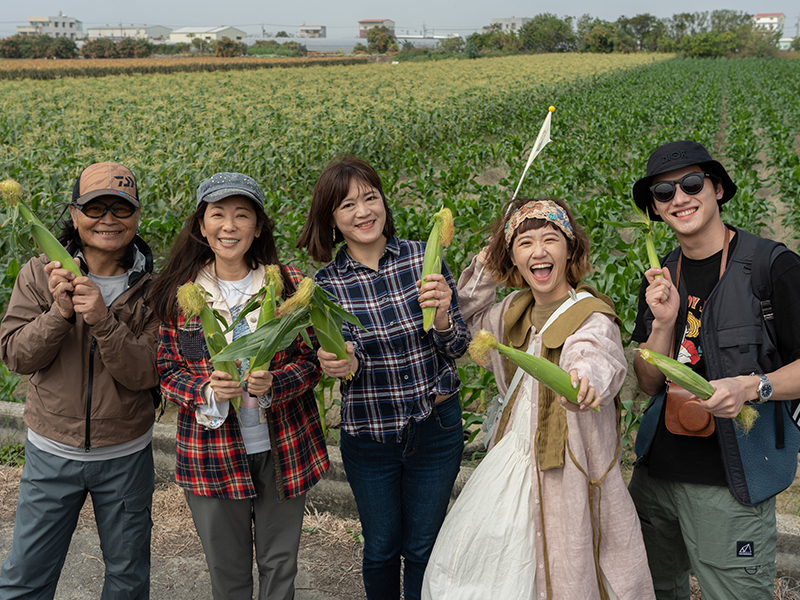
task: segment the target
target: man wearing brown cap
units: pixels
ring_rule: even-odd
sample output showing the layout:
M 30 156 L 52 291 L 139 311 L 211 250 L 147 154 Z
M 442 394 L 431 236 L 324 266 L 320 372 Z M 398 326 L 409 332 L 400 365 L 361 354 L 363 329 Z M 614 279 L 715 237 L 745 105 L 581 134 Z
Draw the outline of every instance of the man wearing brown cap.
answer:
M 105 566 L 103 600 L 144 599 L 149 597 L 151 507 L 154 482 L 151 442 L 155 410 L 150 389 L 159 384 L 155 358 L 158 321 L 144 300 L 153 271 L 152 252 L 137 234 L 140 204 L 135 178 L 129 169 L 114 162 L 89 165 L 80 175 L 74 186 L 69 218 L 59 239 L 79 264 L 82 275 L 78 277 L 43 255 L 31 259 L 19 273 L 0 331 L 0 359 L 17 373 L 29 375 L 24 417 L 28 430 L 12 547 L 0 571 L 0 598 L 53 598 L 70 541 L 87 495 L 91 495 Z
M 773 598 L 776 546 L 775 495 L 790 485 L 796 472 L 800 435 L 797 424 L 800 389 L 800 257 L 783 246 L 723 223 L 719 208 L 735 195 L 737 188 L 722 165 L 697 142 L 681 141 L 662 145 L 649 158 L 646 176 L 636 182 L 632 191 L 636 205 L 671 227 L 681 245 L 662 260 L 662 269 L 647 269 L 639 297 L 639 310 L 632 339 L 642 347 L 676 358 L 710 381 L 717 391 L 704 401 L 670 383 L 658 369 L 637 356 L 634 365 L 640 389 L 653 397 L 643 416 L 636 442 L 637 463 L 629 489 L 639 514 L 658 600 L 689 599 L 689 570 L 698 577 L 704 600 L 743 598 L 753 600 Z M 748 434 L 736 418 L 745 404 L 753 406 L 759 417 Z

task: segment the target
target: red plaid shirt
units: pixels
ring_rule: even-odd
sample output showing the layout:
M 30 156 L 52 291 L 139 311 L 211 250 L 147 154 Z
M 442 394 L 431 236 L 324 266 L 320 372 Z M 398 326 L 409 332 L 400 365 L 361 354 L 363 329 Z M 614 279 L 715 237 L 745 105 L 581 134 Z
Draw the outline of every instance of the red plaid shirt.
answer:
M 199 495 L 232 499 L 256 497 L 237 417 L 233 408 L 221 427 L 213 430 L 205 429 L 196 420 L 195 409 L 203 400 L 201 388 L 207 382 L 213 369 L 198 318 L 186 320 L 181 314 L 176 326 L 161 325 L 159 332 L 158 368 L 161 379 L 161 392 L 165 397 L 179 405 L 176 481 L 181 487 Z M 276 485 L 280 500 L 302 495 L 319 480 L 329 465 L 318 409 L 313 391 L 318 382 L 320 374 L 315 352 L 298 337 L 290 347 L 276 354 L 270 366 L 273 377 L 273 400 L 271 408 L 266 409 L 272 452 L 277 478 Z M 296 269 L 288 268 L 295 284 L 301 280 L 301 274 Z

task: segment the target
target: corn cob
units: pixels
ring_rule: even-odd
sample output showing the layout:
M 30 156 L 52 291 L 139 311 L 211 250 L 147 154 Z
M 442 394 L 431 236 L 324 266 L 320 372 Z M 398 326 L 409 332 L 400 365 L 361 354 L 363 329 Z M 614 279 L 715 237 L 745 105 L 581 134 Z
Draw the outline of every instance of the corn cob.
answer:
M 640 210 L 636 204 L 631 201 L 631 204 L 634 210 L 634 217 L 633 222 L 639 225 L 643 231 L 645 239 L 645 244 L 650 268 L 658 269 L 662 268 L 656 251 L 653 236 L 652 222 L 647 212 Z M 664 277 L 660 274 L 655 277 Z
M 580 404 L 578 400 L 578 389 L 573 387 L 570 375 L 557 365 L 543 358 L 534 356 L 527 353 L 502 344 L 497 341 L 493 334 L 485 330 L 480 330 L 473 338 L 468 350 L 473 360 L 486 369 L 490 366 L 489 351 L 493 349 L 510 360 L 544 385 L 573 403 Z M 599 412 L 599 408 L 595 408 L 595 412 Z
M 709 382 L 686 365 L 666 356 L 641 347 L 638 351 L 641 358 L 647 362 L 655 366 L 672 382 L 682 387 L 699 398 L 706 400 L 710 398 L 716 390 Z M 751 406 L 745 405 L 737 416 L 745 433 L 749 432 L 758 416 L 758 412 Z
M 349 358 L 342 332 L 343 321 L 347 321 L 364 329 L 357 317 L 347 312 L 330 300 L 327 294 L 309 278 L 305 278 L 298 286 L 296 292 L 280 306 L 277 318 L 266 323 L 250 334 L 240 337 L 225 348 L 217 357 L 221 360 L 234 360 L 251 356 L 254 351 L 258 353 L 254 360 L 255 364 L 269 364 L 277 351 L 287 347 L 300 334 L 311 344 L 306 332 L 307 327 L 313 327 L 321 347 L 325 350 L 335 354 L 340 360 Z
M 449 208 L 443 208 L 434 216 L 434 223 L 429 236 L 424 256 L 421 280 L 424 285 L 426 275 L 441 273 L 443 255 L 442 248 L 451 244 L 454 234 L 453 215 Z M 423 329 L 426 333 L 431 329 L 436 313 L 437 307 L 423 307 Z
M 8 179 L 0 183 L 0 192 L 7 206 L 13 210 L 11 220 L 14 226 L 19 216 L 25 224 L 30 225 L 31 235 L 50 261 L 57 261 L 61 263 L 61 267 L 67 269 L 77 277 L 82 275 L 73 258 L 50 231 L 46 228 L 26 203 L 22 199 L 22 187 L 18 182 Z
M 201 325 L 212 362 L 215 368 L 230 374 L 233 381 L 240 381 L 240 376 L 236 363 L 231 360 L 220 360 L 215 358 L 226 346 L 227 342 L 216 316 L 206 302 L 206 292 L 200 284 L 189 282 L 179 287 L 177 293 L 178 303 L 185 317 L 190 318 L 197 316 L 200 318 Z M 241 395 L 231 400 L 232 404 L 238 410 L 242 400 Z
M 336 354 L 338 360 L 344 360 L 348 359 L 347 349 L 342 332 L 343 321 L 347 321 L 364 329 L 357 317 L 349 313 L 330 300 L 326 292 L 318 286 L 309 278 L 305 278 L 299 285 L 296 293 L 280 306 L 280 315 L 286 315 L 300 307 L 308 307 L 310 323 L 313 327 L 320 345 L 325 351 Z
M 283 290 L 283 279 L 279 265 L 267 265 L 264 273 L 265 285 L 262 291 L 264 295 L 260 303 L 260 311 L 256 328 L 260 327 L 276 318 L 277 308 L 277 301 Z M 256 362 L 257 356 L 252 356 L 250 363 L 250 372 L 269 369 L 269 364 Z

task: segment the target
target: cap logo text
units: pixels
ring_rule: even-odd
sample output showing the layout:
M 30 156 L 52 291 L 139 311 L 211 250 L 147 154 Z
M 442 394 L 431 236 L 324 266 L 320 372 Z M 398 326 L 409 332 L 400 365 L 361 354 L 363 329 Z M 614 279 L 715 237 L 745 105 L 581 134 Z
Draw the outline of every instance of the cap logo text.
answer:
M 681 158 L 686 158 L 686 153 L 685 149 L 680 151 L 675 151 L 667 155 L 662 155 L 662 164 L 666 163 L 672 160 L 675 160 Z
M 135 187 L 134 181 L 131 177 L 127 176 L 114 176 L 115 180 L 119 180 L 118 187 Z

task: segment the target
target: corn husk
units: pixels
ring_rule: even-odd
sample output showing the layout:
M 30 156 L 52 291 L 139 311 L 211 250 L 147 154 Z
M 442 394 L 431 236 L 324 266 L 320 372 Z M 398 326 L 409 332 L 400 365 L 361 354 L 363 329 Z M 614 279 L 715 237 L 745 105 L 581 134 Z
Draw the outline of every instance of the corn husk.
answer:
M 8 179 L 0 182 L 0 195 L 11 213 L 10 222 L 13 227 L 17 228 L 20 220 L 30 227 L 30 232 L 37 244 L 50 261 L 57 261 L 61 263 L 61 267 L 70 271 L 78 278 L 82 275 L 73 258 L 50 231 L 46 228 L 26 203 L 22 199 L 23 191 L 21 185 L 16 181 Z
M 496 340 L 495 336 L 486 330 L 480 330 L 474 337 L 468 349 L 470 355 L 477 363 L 485 368 L 490 368 L 490 350 L 496 350 L 541 383 L 569 401 L 576 404 L 580 404 L 578 400 L 578 389 L 573 387 L 570 375 L 560 367 L 543 358 L 534 356 L 500 343 Z M 595 408 L 595 412 L 599 412 L 599 408 Z
M 420 279 L 424 285 L 425 277 L 431 274 L 441 274 L 442 269 L 443 249 L 451 243 L 454 235 L 454 225 L 452 212 L 446 207 L 440 210 L 434 217 L 434 223 L 429 236 L 424 255 L 422 273 Z M 436 315 L 437 307 L 423 307 L 423 330 L 426 332 L 430 330 Z
M 260 311 L 256 330 L 277 317 L 277 302 L 283 291 L 283 279 L 279 265 L 267 265 L 264 274 L 265 286 L 259 294 L 260 299 Z M 267 370 L 271 364 L 258 361 L 259 355 L 254 355 L 250 361 L 250 372 L 263 370 Z
M 648 349 L 641 348 L 637 350 L 641 358 L 647 362 L 655 366 L 666 376 L 668 380 L 682 387 L 699 398 L 706 400 L 710 398 L 716 390 L 709 382 L 686 365 L 666 356 Z M 736 417 L 745 433 L 749 432 L 758 417 L 758 411 L 751 406 L 745 405 Z
M 260 364 L 269 364 L 276 353 L 291 344 L 298 334 L 303 335 L 307 343 L 312 345 L 306 334 L 307 327 L 313 327 L 320 345 L 325 350 L 335 354 L 339 360 L 348 359 L 345 341 L 342 332 L 343 321 L 347 321 L 364 329 L 358 318 L 344 310 L 332 301 L 324 290 L 315 284 L 311 278 L 304 278 L 298 286 L 296 292 L 278 308 L 278 317 L 260 327 L 250 334 L 243 336 L 232 343 L 220 354 L 220 358 L 235 359 L 250 356 L 257 351 L 257 356 L 253 360 Z
M 241 381 L 236 361 L 220 359 L 218 355 L 227 347 L 227 341 L 220 323 L 221 317 L 213 312 L 206 302 L 207 293 L 201 284 L 190 282 L 179 287 L 177 293 L 178 305 L 186 318 L 199 317 L 211 360 L 215 368 L 231 375 L 233 381 Z M 239 396 L 231 400 L 234 407 L 238 410 L 243 398 Z

